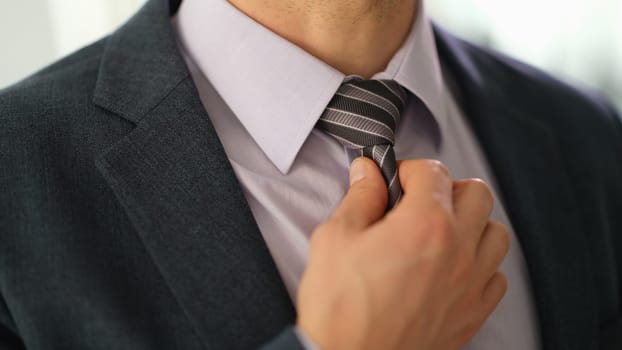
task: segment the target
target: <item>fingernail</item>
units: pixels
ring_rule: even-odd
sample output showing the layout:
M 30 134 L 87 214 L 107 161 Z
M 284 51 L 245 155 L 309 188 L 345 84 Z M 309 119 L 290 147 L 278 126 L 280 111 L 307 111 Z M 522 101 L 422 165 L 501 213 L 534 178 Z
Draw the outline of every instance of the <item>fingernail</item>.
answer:
M 363 179 L 367 174 L 367 167 L 365 163 L 361 157 L 359 157 L 354 160 L 351 164 L 350 169 L 350 177 L 349 175 L 350 185 L 351 185 Z

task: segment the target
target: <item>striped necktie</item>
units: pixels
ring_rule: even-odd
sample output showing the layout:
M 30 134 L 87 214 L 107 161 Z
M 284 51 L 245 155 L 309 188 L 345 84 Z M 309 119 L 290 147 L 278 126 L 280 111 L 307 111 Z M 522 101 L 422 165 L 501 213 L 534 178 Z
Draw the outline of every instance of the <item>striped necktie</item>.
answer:
M 345 146 L 359 151 L 360 155 L 373 159 L 380 168 L 388 188 L 389 196 L 388 209 L 392 208 L 398 201 L 402 192 L 398 176 L 394 148 L 395 134 L 407 97 L 406 91 L 396 82 L 392 80 L 372 80 L 354 79 L 342 84 L 326 108 L 317 124 L 318 127 L 337 139 Z

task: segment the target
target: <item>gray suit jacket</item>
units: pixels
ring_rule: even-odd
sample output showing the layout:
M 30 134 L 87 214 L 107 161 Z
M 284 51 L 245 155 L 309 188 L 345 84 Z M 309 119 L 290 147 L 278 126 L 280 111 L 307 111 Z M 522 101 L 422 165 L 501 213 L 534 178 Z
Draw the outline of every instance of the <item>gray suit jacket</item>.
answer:
M 0 349 L 247 349 L 265 346 L 268 350 L 301 348 L 289 325 L 295 322 L 294 310 L 224 152 L 177 49 L 169 17 L 178 4 L 152 0 L 117 32 L 67 57 L 14 86 L 0 92 Z M 458 82 L 463 107 L 492 167 L 527 258 L 539 314 L 544 349 L 622 349 L 621 287 L 622 271 L 622 127 L 612 108 L 595 96 L 588 96 L 524 65 L 467 43 L 435 28 L 440 57 Z

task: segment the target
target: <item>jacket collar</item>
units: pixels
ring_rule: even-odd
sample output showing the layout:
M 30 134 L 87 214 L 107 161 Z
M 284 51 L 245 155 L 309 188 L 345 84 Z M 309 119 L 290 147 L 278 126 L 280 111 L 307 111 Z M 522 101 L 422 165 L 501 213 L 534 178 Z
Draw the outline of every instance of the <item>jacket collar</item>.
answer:
M 150 0 L 131 19 L 108 38 L 106 47 L 102 60 L 94 94 L 94 102 L 98 105 L 118 114 L 135 123 L 140 122 L 154 106 L 160 102 L 182 81 L 187 78 L 189 74 L 177 49 L 174 33 L 171 29 L 168 5 L 165 0 Z

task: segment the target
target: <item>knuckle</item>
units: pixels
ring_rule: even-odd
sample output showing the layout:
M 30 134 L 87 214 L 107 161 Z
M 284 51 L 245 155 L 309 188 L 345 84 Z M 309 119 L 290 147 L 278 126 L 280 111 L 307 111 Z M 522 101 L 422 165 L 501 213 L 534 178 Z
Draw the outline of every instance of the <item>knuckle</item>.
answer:
M 402 228 L 394 230 L 395 235 L 398 239 L 401 247 L 410 251 L 413 249 L 419 251 L 425 247 L 431 254 L 435 255 L 439 254 L 446 255 L 448 251 L 455 248 L 457 241 L 454 232 L 454 227 L 451 215 L 446 210 L 430 210 L 416 214 L 401 212 L 395 210 L 388 213 L 385 218 L 386 222 L 390 223 L 391 227 Z
M 449 173 L 449 169 L 439 160 L 433 159 L 426 159 L 424 161 L 428 169 L 434 174 L 438 174 L 442 175 L 446 177 L 450 177 Z
M 491 220 L 488 224 L 493 233 L 498 241 L 500 246 L 502 247 L 504 252 L 508 252 L 510 245 L 510 235 L 508 227 L 502 223 L 498 221 Z
M 453 219 L 450 213 L 443 207 L 439 205 L 439 209 L 433 210 L 420 221 L 419 229 L 422 234 L 426 234 L 438 245 L 446 247 L 454 246 L 455 241 Z
M 494 308 L 505 295 L 507 291 L 508 287 L 508 283 L 507 278 L 502 272 L 497 271 L 491 279 L 487 287 L 487 298 L 483 301 L 486 306 L 490 308 Z
M 450 214 L 443 208 L 439 204 L 439 208 L 437 208 L 428 213 L 425 218 L 425 222 L 430 231 L 444 233 L 446 233 L 452 229 L 452 219 Z
M 404 160 L 399 163 L 399 171 L 406 174 L 424 171 L 429 171 L 435 173 L 440 173 L 449 176 L 449 171 L 443 163 L 438 160 L 434 159 L 419 159 L 415 160 Z
M 428 165 L 431 169 L 432 171 L 436 173 L 440 173 L 448 177 L 449 177 L 449 171 L 445 165 L 441 162 L 439 160 L 435 160 L 431 159 L 433 160 L 427 160 Z
M 470 253 L 465 250 L 462 250 L 455 253 L 455 265 L 452 274 L 452 279 L 456 284 L 460 285 L 465 284 L 470 281 L 473 274 L 475 270 L 475 257 Z
M 500 299 L 506 294 L 508 287 L 508 283 L 507 278 L 504 273 L 500 272 L 498 272 L 497 282 L 499 285 L 499 292 L 500 290 L 499 299 Z
M 484 204 L 491 210 L 494 202 L 493 194 L 488 184 L 481 179 L 477 178 L 473 178 L 466 181 L 466 185 L 473 194 L 477 196 L 480 202 Z

